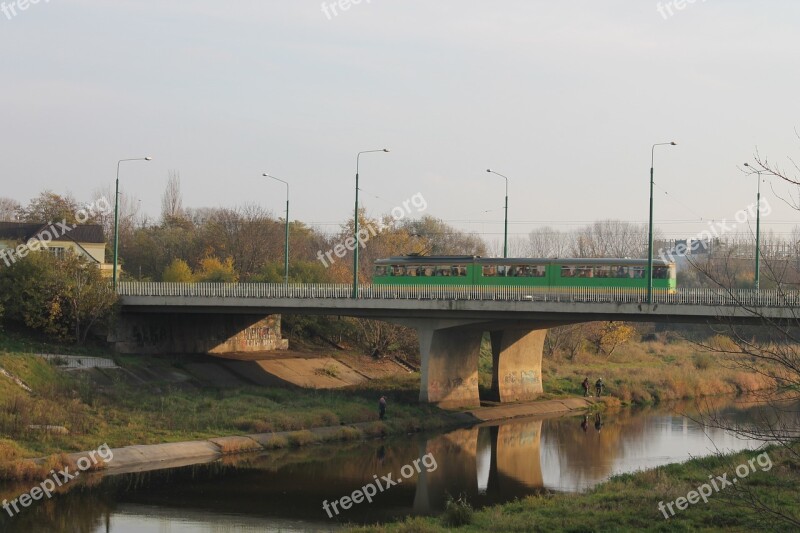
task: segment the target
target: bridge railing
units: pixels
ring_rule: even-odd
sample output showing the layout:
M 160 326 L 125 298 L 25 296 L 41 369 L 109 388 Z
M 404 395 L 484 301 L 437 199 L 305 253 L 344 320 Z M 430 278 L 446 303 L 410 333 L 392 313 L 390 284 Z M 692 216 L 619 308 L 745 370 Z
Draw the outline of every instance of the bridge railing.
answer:
M 536 287 L 484 287 L 468 285 L 442 286 L 400 286 L 367 285 L 359 287 L 359 299 L 373 299 L 516 301 L 598 303 L 645 303 L 647 289 L 571 287 L 558 288 Z M 294 299 L 347 299 L 352 297 L 352 284 L 287 284 L 243 283 L 177 283 L 121 282 L 118 286 L 118 294 L 124 296 L 227 298 Z M 665 290 L 653 289 L 653 303 L 666 304 L 759 307 L 800 307 L 800 291 L 794 290 L 714 289 L 688 288 L 670 292 Z

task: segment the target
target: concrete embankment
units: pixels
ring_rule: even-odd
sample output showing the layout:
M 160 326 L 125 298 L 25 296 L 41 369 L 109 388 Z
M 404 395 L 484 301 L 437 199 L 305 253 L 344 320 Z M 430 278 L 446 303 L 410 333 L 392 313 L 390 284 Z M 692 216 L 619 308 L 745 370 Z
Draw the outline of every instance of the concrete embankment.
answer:
M 377 421 L 353 424 L 315 428 L 306 430 L 223 437 L 192 441 L 149 445 L 135 445 L 112 449 L 113 457 L 103 470 L 106 474 L 123 474 L 173 468 L 212 462 L 227 454 L 259 452 L 306 443 L 345 441 L 380 435 L 382 425 Z M 452 412 L 453 427 L 463 427 L 521 417 L 547 417 L 589 409 L 596 401 L 582 398 L 568 398 L 557 400 L 550 400 L 513 404 L 505 404 L 483 407 L 462 412 Z M 89 456 L 90 451 L 68 454 L 73 461 Z

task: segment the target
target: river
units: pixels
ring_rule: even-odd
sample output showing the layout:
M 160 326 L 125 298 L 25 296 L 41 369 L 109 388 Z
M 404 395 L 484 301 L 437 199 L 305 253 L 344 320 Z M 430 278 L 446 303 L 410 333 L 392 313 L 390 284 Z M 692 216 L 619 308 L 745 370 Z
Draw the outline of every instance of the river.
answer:
M 114 476 L 97 475 L 83 479 L 68 493 L 37 501 L 10 519 L 5 512 L 0 522 L 3 531 L 148 533 L 291 531 L 334 531 L 346 523 L 369 523 L 418 514 L 436 514 L 443 509 L 447 495 L 464 495 L 474 507 L 490 505 L 545 491 L 582 491 L 608 479 L 611 475 L 649 468 L 714 453 L 715 449 L 728 451 L 757 447 L 762 443 L 744 439 L 694 423 L 698 409 L 692 402 L 652 408 L 624 409 L 596 417 L 572 416 L 544 419 L 518 419 L 439 434 L 419 434 L 359 442 L 281 450 L 255 455 L 230 457 L 207 464 L 164 471 Z M 758 419 L 765 412 L 756 402 L 715 398 L 713 407 L 742 423 Z M 340 499 L 371 483 L 372 501 L 348 504 Z M 18 485 L 1 489 L 7 499 L 29 490 L 32 486 Z

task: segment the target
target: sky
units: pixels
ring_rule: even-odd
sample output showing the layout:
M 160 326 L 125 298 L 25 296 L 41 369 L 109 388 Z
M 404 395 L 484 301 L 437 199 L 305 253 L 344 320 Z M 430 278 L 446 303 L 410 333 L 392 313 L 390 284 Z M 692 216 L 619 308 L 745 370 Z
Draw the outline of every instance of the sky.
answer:
M 20 0 L 0 0 L 0 82 L 3 88 L 0 109 L 0 195 L 25 203 L 47 188 L 89 202 L 97 189 L 113 186 L 119 159 L 152 156 L 154 161 L 122 163 L 121 178 L 123 193 L 139 200 L 143 211 L 157 218 L 169 170 L 180 172 L 185 207 L 232 207 L 256 203 L 281 216 L 285 203 L 285 186 L 261 177 L 264 171 L 291 183 L 291 217 L 331 232 L 352 215 L 357 152 L 388 147 L 391 151 L 360 156 L 361 200 L 372 216 L 386 213 L 418 193 L 426 198 L 426 213 L 492 240 L 502 236 L 504 180 L 485 171 L 489 167 L 509 178 L 509 232 L 513 238 L 545 225 L 565 230 L 600 219 L 647 222 L 651 145 L 676 140 L 678 146 L 659 146 L 655 153 L 655 226 L 667 237 L 692 236 L 713 220 L 730 219 L 755 202 L 757 179 L 738 170 L 756 152 L 786 167 L 800 158 L 798 107 L 800 38 L 796 30 L 800 3 L 783 0 L 755 3 L 742 0 L 652 1 L 417 0 L 307 1 L 239 0 L 231 3 L 200 0 L 42 0 L 21 10 Z M 787 235 L 800 217 L 780 199 L 792 193 L 785 184 L 766 181 L 761 188 L 772 212 L 761 219 L 765 230 Z

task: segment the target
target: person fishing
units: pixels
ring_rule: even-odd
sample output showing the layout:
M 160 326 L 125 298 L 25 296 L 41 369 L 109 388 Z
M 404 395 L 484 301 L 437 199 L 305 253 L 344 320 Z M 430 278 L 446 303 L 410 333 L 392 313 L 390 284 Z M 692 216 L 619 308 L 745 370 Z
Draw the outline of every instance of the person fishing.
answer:
M 381 396 L 379 400 L 379 417 L 382 421 L 385 417 L 386 409 L 387 401 L 386 403 L 386 398 L 385 396 Z

